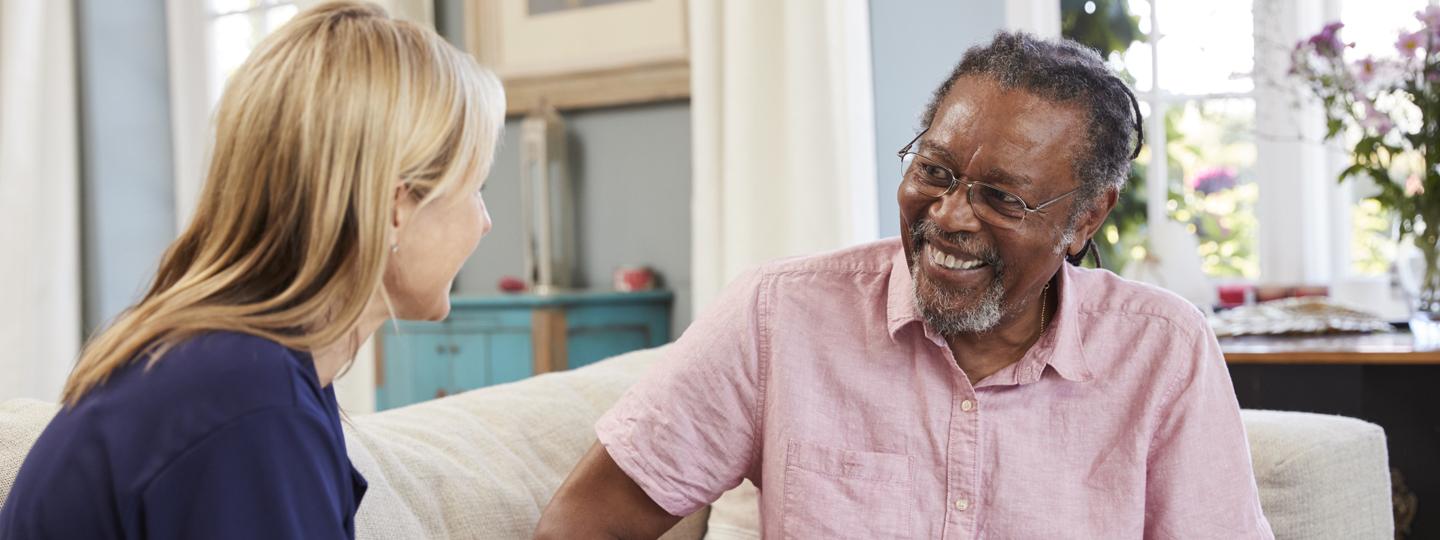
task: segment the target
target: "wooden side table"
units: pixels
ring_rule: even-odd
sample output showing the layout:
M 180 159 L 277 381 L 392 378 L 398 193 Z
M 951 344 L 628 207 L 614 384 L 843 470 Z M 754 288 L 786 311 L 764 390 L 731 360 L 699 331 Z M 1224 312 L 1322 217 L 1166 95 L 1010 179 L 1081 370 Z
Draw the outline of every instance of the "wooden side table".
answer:
M 1226 361 L 1231 364 L 1298 364 L 1391 365 L 1440 365 L 1440 346 L 1418 344 L 1408 331 L 1376 334 L 1349 334 L 1314 336 L 1245 336 L 1221 338 L 1220 342 Z
M 376 410 L 392 408 L 471 389 L 523 379 L 537 374 L 579 367 L 625 352 L 662 345 L 670 341 L 670 313 L 674 295 L 668 291 L 627 292 L 576 292 L 547 295 L 522 295 L 452 298 L 450 316 L 442 322 L 388 322 L 381 328 L 376 361 Z

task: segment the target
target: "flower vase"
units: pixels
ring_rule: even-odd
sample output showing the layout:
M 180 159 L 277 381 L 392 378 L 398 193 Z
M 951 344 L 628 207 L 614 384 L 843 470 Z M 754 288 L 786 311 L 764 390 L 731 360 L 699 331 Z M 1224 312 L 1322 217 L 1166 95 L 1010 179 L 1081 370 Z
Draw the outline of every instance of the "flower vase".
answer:
M 1416 260 L 1406 265 L 1414 272 L 1412 284 L 1408 289 L 1411 296 L 1411 315 L 1409 325 L 1417 344 L 1440 346 L 1440 240 L 1437 235 L 1422 233 L 1414 237 L 1415 253 Z

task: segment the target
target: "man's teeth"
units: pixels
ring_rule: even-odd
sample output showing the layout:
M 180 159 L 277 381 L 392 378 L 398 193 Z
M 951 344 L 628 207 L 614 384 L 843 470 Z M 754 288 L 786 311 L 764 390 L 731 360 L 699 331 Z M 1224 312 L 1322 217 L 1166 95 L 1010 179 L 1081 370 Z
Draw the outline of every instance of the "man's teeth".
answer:
M 957 260 L 953 255 L 945 254 L 930 246 L 926 246 L 926 250 L 932 262 L 946 268 L 960 270 L 965 270 L 977 268 L 984 265 L 983 261 L 977 260 Z

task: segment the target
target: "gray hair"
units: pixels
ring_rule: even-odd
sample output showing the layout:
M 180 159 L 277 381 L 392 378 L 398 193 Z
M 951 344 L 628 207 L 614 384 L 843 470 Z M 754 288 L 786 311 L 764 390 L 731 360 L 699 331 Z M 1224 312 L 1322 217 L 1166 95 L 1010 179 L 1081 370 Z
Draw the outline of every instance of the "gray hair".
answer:
M 1023 32 L 1002 32 L 987 45 L 970 48 L 943 84 L 935 91 L 923 117 L 923 128 L 931 125 L 939 105 L 959 78 L 968 75 L 982 75 L 993 79 L 1006 89 L 1017 88 L 1054 102 L 1079 104 L 1088 113 L 1087 140 L 1071 167 L 1081 186 L 1066 229 L 1072 232 L 1079 216 L 1093 209 L 1104 192 L 1123 188 L 1130 171 L 1131 162 L 1138 154 L 1143 141 L 1143 131 L 1138 103 L 1128 85 L 1107 66 L 1096 51 L 1069 39 L 1043 40 Z

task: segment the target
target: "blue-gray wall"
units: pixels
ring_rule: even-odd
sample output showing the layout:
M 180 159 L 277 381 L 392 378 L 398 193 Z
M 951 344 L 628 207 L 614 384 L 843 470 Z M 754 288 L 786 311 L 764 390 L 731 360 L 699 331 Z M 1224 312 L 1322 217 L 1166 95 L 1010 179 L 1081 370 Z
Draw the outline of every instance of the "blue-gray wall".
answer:
M 86 335 L 137 300 L 152 276 L 160 256 L 176 234 L 175 225 L 168 81 L 165 0 L 138 0 L 119 2 L 108 0 L 77 0 L 75 5 L 80 109 L 83 297 Z
M 565 113 L 572 178 L 576 186 L 579 286 L 607 290 L 611 287 L 613 271 L 621 265 L 644 265 L 654 268 L 677 295 L 672 314 L 672 329 L 676 336 L 690 321 L 691 172 L 690 147 L 690 108 L 686 101 Z M 486 187 L 485 198 L 495 226 L 457 277 L 457 293 L 471 295 L 498 295 L 496 285 L 501 276 L 523 276 L 524 247 L 521 241 L 521 202 L 519 180 L 519 120 L 509 120 Z
M 464 8 L 465 0 L 434 0 L 434 14 L 436 30 L 459 48 L 464 49 Z
M 690 322 L 691 185 L 690 108 L 687 101 L 566 112 L 570 168 L 576 187 L 579 286 L 605 290 L 611 287 L 613 271 L 619 266 L 642 265 L 654 268 L 677 298 L 672 310 L 672 335 L 677 336 Z M 484 195 L 495 226 L 457 277 L 457 293 L 468 295 L 498 295 L 496 284 L 502 276 L 523 276 L 524 249 L 521 239 L 519 168 L 519 120 L 509 119 Z M 436 28 L 456 46 L 463 46 L 462 2 L 458 0 L 435 0 Z
M 895 152 L 918 133 L 920 117 L 934 90 L 946 78 L 968 47 L 986 42 L 1004 26 L 1004 3 L 996 0 L 872 0 L 870 6 L 875 111 L 878 221 L 881 237 L 899 235 L 899 216 L 895 197 L 901 174 Z

